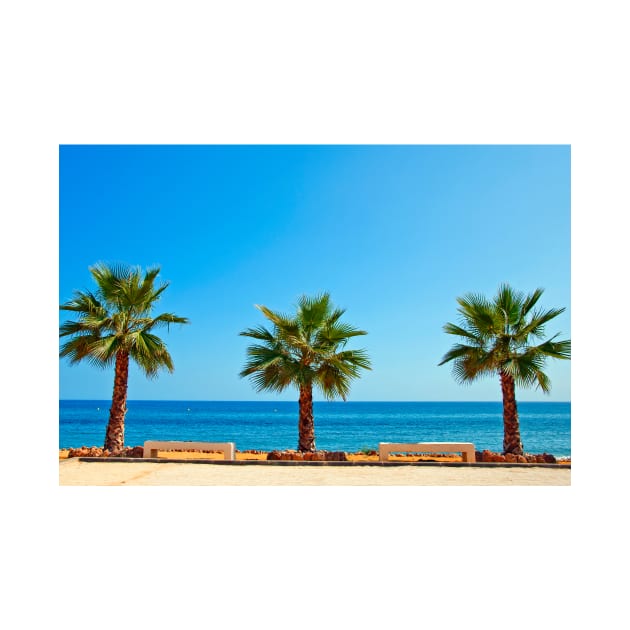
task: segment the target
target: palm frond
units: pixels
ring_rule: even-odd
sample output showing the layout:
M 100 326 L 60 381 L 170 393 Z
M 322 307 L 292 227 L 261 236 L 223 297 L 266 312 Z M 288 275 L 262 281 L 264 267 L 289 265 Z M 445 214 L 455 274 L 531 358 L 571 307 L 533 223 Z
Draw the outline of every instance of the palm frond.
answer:
M 274 364 L 287 366 L 295 361 L 281 344 L 273 345 L 252 345 L 247 348 L 247 352 L 248 360 L 244 369 L 240 375 L 247 376 L 259 370 L 264 370 L 270 365 Z
M 254 372 L 251 376 L 251 381 L 258 392 L 268 390 L 270 391 L 281 392 L 294 383 L 289 371 L 278 365 L 268 365 L 265 369 Z
M 484 340 L 479 334 L 478 330 L 472 330 L 466 329 L 462 327 L 451 323 L 447 323 L 443 328 L 444 332 L 448 334 L 455 335 L 472 341 L 476 344 L 480 346 L 484 345 Z
M 108 365 L 115 361 L 118 352 L 127 352 L 150 377 L 155 375 L 161 367 L 173 371 L 172 359 L 161 339 L 149 333 L 151 329 L 175 323 L 180 324 L 188 323 L 188 319 L 169 313 L 163 313 L 152 319 L 149 315 L 154 301 L 168 285 L 164 284 L 156 290 L 153 285 L 159 271 L 158 267 L 149 268 L 143 276 L 142 269 L 124 264 L 109 264 L 100 262 L 89 268 L 98 289 L 96 294 L 89 292 L 75 292 L 73 300 L 61 305 L 59 310 L 69 310 L 78 313 L 78 321 L 63 323 L 60 327 L 60 337 L 72 337 L 60 348 L 60 356 L 67 357 L 72 364 L 84 360 L 97 365 Z
M 80 316 L 95 315 L 105 316 L 107 312 L 97 297 L 92 293 L 88 291 L 75 291 L 71 300 L 59 306 L 59 310 L 63 310 L 77 312 Z
M 169 328 L 171 324 L 186 324 L 190 323 L 188 318 L 178 316 L 172 313 L 163 313 L 153 318 L 148 318 L 141 323 L 140 322 L 136 322 L 144 331 L 148 331 L 154 328 L 159 328 L 165 326 Z
M 361 369 L 371 369 L 370 362 L 365 351 L 343 351 L 328 358 L 320 363 L 314 373 L 313 381 L 324 394 L 328 398 L 332 399 L 340 395 L 345 400 L 350 388 L 350 384 L 354 379 L 359 378 Z
M 358 349 L 354 350 L 344 350 L 335 354 L 326 361 L 333 361 L 342 366 L 341 369 L 347 369 L 349 374 L 358 376 L 358 368 L 368 370 L 372 370 L 371 361 L 366 350 L 364 349 Z
M 274 343 L 276 339 L 274 335 L 266 328 L 262 326 L 258 326 L 256 327 L 247 329 L 239 333 L 240 336 L 244 336 L 249 337 L 263 341 L 266 341 L 270 343 Z
M 565 340 L 557 342 L 553 341 L 555 337 L 533 348 L 537 352 L 553 358 L 567 360 L 571 358 L 571 340 Z
M 314 383 L 323 394 L 327 400 L 333 400 L 340 397 L 344 402 L 349 394 L 352 377 L 340 370 L 338 366 L 332 363 L 326 363 L 320 367 L 315 376 Z
M 545 363 L 545 355 L 534 351 L 530 351 L 514 357 L 502 365 L 501 369 L 512 376 L 516 384 L 523 387 L 539 386 L 546 393 L 550 390 L 550 381 L 546 374 L 542 371 Z
M 133 268 L 126 264 L 120 263 L 110 263 L 98 262 L 89 269 L 99 289 L 99 292 L 105 301 L 114 306 L 118 306 L 120 302 L 120 284 L 121 280 L 130 276 L 133 272 Z
M 550 309 L 546 311 L 538 311 L 532 314 L 531 320 L 523 326 L 519 332 L 522 337 L 532 336 L 538 338 L 544 337 L 545 331 L 545 324 L 565 311 L 565 308 L 561 308 L 557 309 Z
M 470 381 L 487 374 L 495 372 L 497 367 L 494 355 L 491 351 L 487 351 L 482 347 L 463 344 L 455 344 L 443 357 L 438 365 L 442 365 L 448 362 L 453 362 L 453 373 L 456 380 L 460 383 Z
M 299 334 L 299 325 L 295 318 L 294 318 L 275 312 L 263 305 L 255 305 L 263 314 L 269 320 L 278 328 L 278 331 L 285 332 L 289 334 Z
M 474 356 L 468 355 L 459 358 L 453 362 L 452 371 L 454 379 L 460 384 L 465 384 L 495 374 L 494 365 L 490 362 L 481 360 Z
M 537 288 L 530 294 L 526 296 L 523 300 L 521 307 L 521 318 L 524 319 L 529 313 L 539 300 L 543 294 L 544 290 L 540 288 Z
M 114 358 L 115 352 L 111 353 L 111 346 L 115 341 L 115 337 L 104 337 L 89 334 L 87 335 L 75 336 L 63 344 L 60 349 L 60 357 L 67 357 L 72 365 L 85 360 L 93 365 L 100 367 L 106 367 L 112 363 Z
M 92 344 L 91 353 L 99 360 L 108 364 L 114 361 L 117 351 L 125 348 L 125 339 L 115 334 L 109 334 L 111 335 L 102 336 Z
M 545 393 L 550 393 L 551 389 L 551 382 L 549 378 L 541 369 L 535 372 L 535 377 L 538 388 Z
M 523 293 L 514 290 L 507 284 L 502 284 L 499 288 L 493 304 L 496 316 L 499 316 L 502 320 L 502 328 L 505 333 L 511 328 L 509 327 L 517 326 L 521 318 L 521 314 L 524 297 Z
M 249 362 L 241 373 L 241 376 L 249 376 L 257 391 L 269 390 L 278 392 L 282 391 L 291 385 L 298 387 L 301 385 L 312 381 L 313 375 L 312 370 L 305 366 L 295 361 L 286 361 L 279 357 L 264 363 L 260 362 L 255 367 L 253 361 Z
M 353 337 L 367 335 L 366 331 L 360 330 L 348 324 L 337 323 L 326 326 L 317 330 L 312 342 L 314 347 L 318 347 L 325 348 L 330 347 L 334 348 L 340 345 L 344 345 Z
M 331 314 L 330 294 L 326 293 L 322 293 L 315 296 L 302 295 L 298 300 L 298 306 L 297 317 L 307 325 L 312 325 L 316 326 L 321 325 Z
M 461 307 L 458 310 L 462 324 L 462 328 L 469 330 L 480 337 L 492 336 L 500 329 L 500 325 L 496 318 L 492 305 L 485 297 L 474 294 L 468 294 L 461 298 L 456 299 Z
M 470 343 L 457 343 L 443 356 L 439 366 L 452 361 L 454 378 L 462 383 L 471 381 L 478 377 L 496 373 L 501 370 L 511 375 L 516 383 L 523 386 L 536 385 L 544 391 L 549 391 L 550 382 L 543 370 L 545 358 L 570 359 L 570 341 L 555 342 L 554 337 L 536 346 L 531 344 L 530 338 L 544 336 L 544 325 L 566 309 L 534 310 L 544 291 L 540 288 L 527 295 L 514 290 L 507 284 L 501 284 L 492 302 L 480 295 L 470 293 L 458 299 L 461 326 L 448 323 L 443 327 L 446 333 L 458 336 Z
M 160 266 L 156 266 L 146 270 L 145 275 L 138 287 L 137 296 L 137 300 L 139 303 L 144 305 L 144 309 L 148 311 L 151 309 L 160 298 L 162 293 L 167 289 L 170 283 L 166 281 L 162 282 L 157 288 L 153 285 L 160 272 Z
M 464 344 L 455 344 L 449 351 L 445 353 L 438 365 L 443 365 L 448 362 L 467 356 L 474 354 L 479 350 L 479 346 L 472 346 Z
M 332 308 L 328 293 L 311 297 L 302 295 L 299 299 L 295 316 L 282 315 L 264 306 L 256 305 L 266 318 L 274 324 L 272 331 L 260 326 L 244 330 L 238 334 L 264 342 L 247 347 L 247 361 L 239 376 L 250 378 L 257 391 L 265 390 L 280 391 L 290 385 L 298 387 L 315 383 L 322 388 L 326 396 L 346 396 L 350 380 L 359 376 L 359 369 L 371 369 L 366 350 L 345 350 L 337 352 L 338 348 L 343 346 L 353 337 L 368 334 L 364 331 L 339 321 L 345 310 Z
M 101 327 L 88 320 L 83 320 L 75 321 L 67 320 L 60 325 L 59 330 L 59 337 L 62 337 L 72 335 L 90 335 L 99 334 Z
M 152 378 L 156 376 L 161 368 L 166 368 L 171 374 L 174 370 L 172 358 L 164 343 L 159 337 L 143 331 L 130 334 L 131 342 L 130 355 L 134 360 L 143 370 L 147 377 Z
M 117 301 L 121 308 L 127 310 L 131 310 L 136 314 L 143 314 L 147 311 L 147 306 L 144 300 L 145 296 L 142 294 L 141 287 L 142 277 L 140 268 L 130 268 L 127 275 L 122 277 L 117 278 L 116 287 L 116 295 Z
M 347 309 L 335 308 L 326 319 L 326 325 L 332 325 L 336 323 L 345 313 Z

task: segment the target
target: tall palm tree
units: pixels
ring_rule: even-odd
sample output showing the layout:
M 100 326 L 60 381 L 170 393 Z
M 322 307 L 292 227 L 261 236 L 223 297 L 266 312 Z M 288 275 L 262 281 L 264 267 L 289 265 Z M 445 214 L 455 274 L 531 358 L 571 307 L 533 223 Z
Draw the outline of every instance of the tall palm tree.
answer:
M 163 341 L 153 333 L 154 329 L 174 323 L 185 324 L 188 320 L 170 313 L 163 313 L 155 317 L 150 316 L 152 309 L 169 283 L 165 282 L 156 288 L 154 283 L 160 271 L 159 267 L 148 268 L 144 275 L 139 267 L 98 263 L 89 269 L 97 285 L 96 293 L 75 291 L 73 299 L 61 305 L 59 309 L 77 313 L 77 321 L 65 321 L 60 327 L 60 337 L 71 337 L 61 346 L 60 357 L 67 357 L 72 365 L 85 360 L 93 365 L 105 367 L 115 364 L 115 375 L 112 402 L 104 445 L 114 455 L 124 449 L 124 424 L 126 409 L 129 359 L 133 359 L 149 378 L 155 377 L 161 367 L 173 372 L 174 367 L 171 357 Z
M 243 331 L 239 334 L 262 342 L 247 348 L 248 361 L 239 376 L 250 378 L 257 391 L 269 390 L 281 392 L 289 386 L 295 386 L 299 391 L 298 451 L 305 452 L 315 450 L 313 403 L 313 385 L 317 386 L 328 400 L 339 396 L 346 401 L 352 379 L 358 378 L 360 369 L 371 369 L 370 362 L 365 350 L 346 350 L 345 346 L 350 338 L 368 333 L 338 321 L 346 310 L 334 309 L 328 292 L 314 297 L 303 296 L 298 300 L 297 312 L 293 317 L 280 314 L 260 305 L 255 305 L 272 324 L 271 330 L 261 326 Z
M 545 324 L 563 312 L 565 308 L 545 310 L 534 309 L 543 292 L 541 288 L 528 295 L 515 291 L 507 284 L 502 284 L 492 302 L 478 294 L 468 294 L 458 299 L 461 325 L 447 323 L 444 327 L 445 332 L 462 338 L 463 342 L 455 345 L 443 356 L 440 366 L 452 360 L 454 377 L 457 381 L 465 383 L 487 375 L 499 375 L 502 390 L 504 431 L 503 453 L 523 454 L 515 392 L 515 386 L 536 386 L 546 393 L 550 392 L 551 382 L 543 370 L 547 357 L 570 360 L 571 340 L 555 341 L 557 335 L 533 346 L 531 341 L 545 337 Z

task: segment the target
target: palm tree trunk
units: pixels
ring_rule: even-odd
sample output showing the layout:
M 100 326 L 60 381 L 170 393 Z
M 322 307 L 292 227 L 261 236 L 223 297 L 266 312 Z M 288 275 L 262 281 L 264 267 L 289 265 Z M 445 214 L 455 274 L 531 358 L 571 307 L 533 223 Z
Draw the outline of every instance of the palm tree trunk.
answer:
M 504 438 L 503 445 L 503 454 L 510 453 L 517 455 L 523 455 L 523 448 L 521 440 L 517 406 L 515 396 L 515 386 L 514 379 L 508 372 L 500 371 L 501 386 L 502 390 L 503 402 Z
M 107 427 L 104 448 L 108 450 L 113 454 L 119 454 L 124 448 L 124 424 L 126 412 L 126 407 L 128 378 L 129 354 L 123 351 L 119 351 L 116 356 L 114 389 L 113 390 L 112 404 L 110 410 L 109 422 Z
M 300 385 L 299 406 L 299 424 L 298 428 L 299 434 L 298 451 L 303 452 L 311 452 L 315 451 L 314 421 L 313 410 L 312 385 Z

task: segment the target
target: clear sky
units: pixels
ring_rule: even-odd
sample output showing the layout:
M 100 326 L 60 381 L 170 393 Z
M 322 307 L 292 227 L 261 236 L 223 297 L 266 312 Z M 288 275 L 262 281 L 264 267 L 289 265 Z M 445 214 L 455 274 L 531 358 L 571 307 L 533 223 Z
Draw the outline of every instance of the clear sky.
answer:
M 190 318 L 190 325 L 161 331 L 175 363 L 175 372 L 150 381 L 132 367 L 128 394 L 130 399 L 238 400 L 296 400 L 295 389 L 282 394 L 256 393 L 248 380 L 239 378 L 249 341 L 238 332 L 266 321 L 253 304 L 289 312 L 300 295 L 329 291 L 335 305 L 348 309 L 343 320 L 369 332 L 351 346 L 367 348 L 374 368 L 353 384 L 350 400 L 500 400 L 499 379 L 485 379 L 464 387 L 453 380 L 450 366 L 437 366 L 442 356 L 457 339 L 441 331 L 446 321 L 457 321 L 457 297 L 471 291 L 493 296 L 502 281 L 528 293 L 538 287 L 545 289 L 540 306 L 568 309 L 548 325 L 547 333 L 570 339 L 570 146 L 259 145 L 166 146 L 65 146 L 60 146 L 59 261 L 59 303 L 69 300 L 74 290 L 95 288 L 87 267 L 99 261 L 162 266 L 161 278 L 171 283 L 157 309 Z M 60 361 L 60 398 L 110 399 L 114 371 Z M 548 397 L 535 390 L 517 390 L 518 400 L 570 400 L 570 362 L 548 361 L 553 390 Z M 61 311 L 60 322 L 70 315 Z

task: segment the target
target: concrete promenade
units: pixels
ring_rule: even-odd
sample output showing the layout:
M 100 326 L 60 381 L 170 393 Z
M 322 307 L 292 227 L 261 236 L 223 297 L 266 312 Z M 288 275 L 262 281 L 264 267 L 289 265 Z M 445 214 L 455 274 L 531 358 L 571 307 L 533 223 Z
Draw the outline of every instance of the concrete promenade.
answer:
M 252 463 L 247 465 L 188 462 L 112 461 L 82 461 L 79 457 L 59 460 L 59 486 L 102 486 L 121 485 L 144 486 L 571 486 L 571 471 L 569 467 L 552 466 L 450 465 L 320 465 L 307 464 L 287 465 Z

